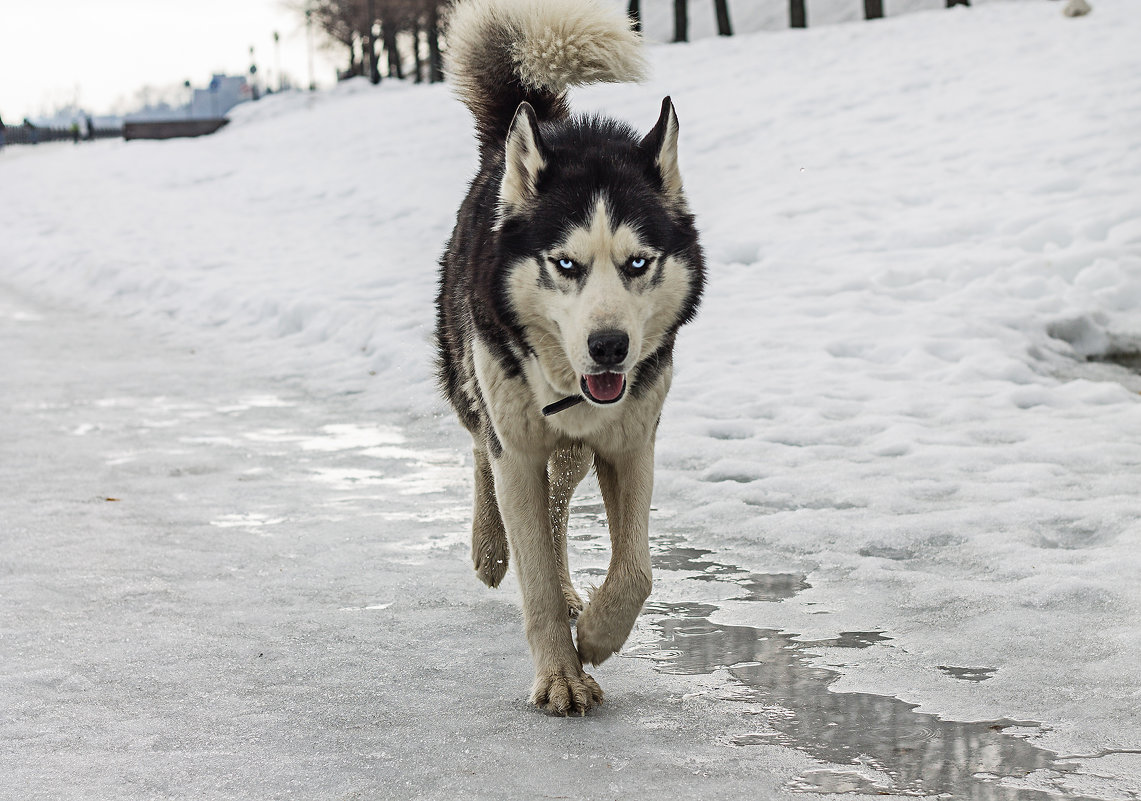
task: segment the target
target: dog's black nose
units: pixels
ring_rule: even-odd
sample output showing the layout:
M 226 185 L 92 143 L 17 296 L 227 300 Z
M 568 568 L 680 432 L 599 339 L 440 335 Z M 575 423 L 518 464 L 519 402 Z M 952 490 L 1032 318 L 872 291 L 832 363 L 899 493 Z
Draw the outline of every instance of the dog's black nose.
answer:
M 588 348 L 591 356 L 597 364 L 607 366 L 615 365 L 621 363 L 627 356 L 629 344 L 629 338 L 625 332 L 614 330 L 597 332 L 591 335 L 588 340 Z

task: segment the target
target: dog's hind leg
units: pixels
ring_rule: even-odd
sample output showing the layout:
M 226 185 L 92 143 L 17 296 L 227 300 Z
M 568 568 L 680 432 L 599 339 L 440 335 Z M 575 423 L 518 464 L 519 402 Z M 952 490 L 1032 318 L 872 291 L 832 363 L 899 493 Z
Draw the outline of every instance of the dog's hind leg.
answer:
M 496 491 L 511 547 L 522 592 L 525 628 L 535 667 L 535 678 L 530 700 L 539 707 L 556 714 L 584 713 L 603 699 L 602 691 L 592 677 L 585 673 L 572 639 L 561 575 L 550 523 L 550 489 L 547 472 L 547 454 L 521 453 L 507 449 L 492 461 Z
M 648 522 L 653 483 L 653 440 L 637 449 L 605 456 L 596 454 L 595 465 L 606 508 L 611 537 L 612 553 L 605 581 L 591 596 L 589 604 L 577 621 L 578 651 L 583 663 L 599 664 L 623 646 L 651 589 L 652 582 L 648 533 Z
M 561 572 L 562 589 L 567 602 L 569 616 L 573 618 L 583 611 L 584 605 L 571 580 L 567 551 L 567 532 L 571 497 L 589 470 L 593 453 L 586 445 L 580 444 L 557 448 L 548 460 L 548 477 L 550 489 L 550 514 L 552 537 Z
M 477 446 L 474 449 L 475 472 L 474 479 L 475 484 L 472 535 L 472 560 L 478 576 L 488 587 L 497 588 L 508 568 L 509 556 L 508 541 L 495 495 L 493 475 L 487 451 Z

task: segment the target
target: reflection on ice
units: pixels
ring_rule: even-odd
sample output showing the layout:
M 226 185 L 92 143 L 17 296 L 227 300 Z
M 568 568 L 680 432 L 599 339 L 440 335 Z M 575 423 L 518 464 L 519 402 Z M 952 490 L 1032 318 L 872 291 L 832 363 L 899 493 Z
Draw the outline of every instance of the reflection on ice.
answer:
M 689 616 L 702 611 L 661 604 L 648 608 L 649 613 L 672 615 L 657 622 L 663 636 L 654 657 L 663 673 L 706 674 L 724 667 L 745 689 L 736 696 L 760 703 L 765 731 L 735 740 L 738 745 L 777 744 L 795 748 L 827 763 L 868 765 L 890 777 L 890 786 L 861 786 L 860 791 L 904 795 L 948 794 L 953 798 L 1031 801 L 1055 797 L 1042 791 L 1004 786 L 1000 779 L 1026 776 L 1036 770 L 1060 774 L 1075 767 L 1059 762 L 1056 755 L 1004 730 L 1013 727 L 1038 727 L 1038 723 L 1001 720 L 974 722 L 945 721 L 934 715 L 914 712 L 917 706 L 885 695 L 829 691 L 840 672 L 813 664 L 815 647 L 868 647 L 883 639 L 881 634 L 849 632 L 832 639 L 806 642 L 787 632 L 711 623 L 707 618 Z M 854 792 L 850 771 L 815 771 L 800 778 L 793 788 L 816 792 Z
M 694 580 L 729 583 L 744 592 L 733 596 L 732 600 L 768 601 L 773 602 L 793 597 L 810 586 L 803 574 L 761 574 L 745 571 L 738 567 L 706 559 L 713 551 L 689 547 L 671 546 L 665 552 L 652 556 L 653 568 L 675 571 L 692 571 L 699 574 L 687 578 Z
M 1057 755 L 1007 731 L 1012 727 L 1038 729 L 1040 724 L 1003 719 L 974 722 L 949 721 L 915 711 L 918 706 L 889 696 L 830 690 L 840 672 L 816 664 L 817 648 L 871 648 L 891 639 L 880 632 L 844 632 L 833 638 L 808 642 L 781 630 L 717 624 L 708 619 L 719 607 L 708 603 L 649 603 L 644 614 L 659 617 L 653 624 L 662 635 L 653 648 L 632 654 L 653 659 L 662 673 L 708 674 L 724 668 L 740 686 L 733 698 L 757 703 L 758 729 L 730 740 L 735 746 L 778 745 L 797 749 L 825 763 L 858 766 L 859 770 L 819 769 L 806 772 L 789 785 L 789 789 L 815 793 L 862 793 L 874 795 L 937 796 L 984 801 L 1043 801 L 1059 796 L 1045 791 L 1006 783 L 1038 772 L 1036 778 L 1056 779 L 1077 767 L 1061 761 Z M 711 551 L 676 546 L 654 557 L 655 568 L 699 574 L 686 578 L 738 583 L 752 600 L 777 601 L 791 597 L 809 585 L 797 574 L 755 574 L 707 558 Z M 960 680 L 981 681 L 991 677 L 994 669 L 941 666 L 940 670 Z
M 973 682 L 981 682 L 993 677 L 997 670 L 996 668 L 978 667 L 961 667 L 938 665 L 937 669 L 956 679 Z

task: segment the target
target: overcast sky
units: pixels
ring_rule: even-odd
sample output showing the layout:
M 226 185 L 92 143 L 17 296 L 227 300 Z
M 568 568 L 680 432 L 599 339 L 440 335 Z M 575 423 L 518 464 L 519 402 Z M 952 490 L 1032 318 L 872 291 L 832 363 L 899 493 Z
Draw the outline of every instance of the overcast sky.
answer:
M 273 32 L 280 32 L 281 68 L 303 86 L 309 82 L 304 21 L 297 13 L 289 11 L 282 0 L 191 0 L 0 0 L 0 114 L 6 123 L 52 111 L 76 98 L 87 111 L 106 113 L 121 100 L 130 100 L 143 85 L 162 86 L 190 81 L 196 86 L 207 86 L 212 73 L 246 74 L 249 67 L 249 46 L 254 45 L 259 74 L 276 82 Z M 317 47 L 315 63 L 318 84 L 333 83 L 333 54 L 339 64 L 342 55 Z

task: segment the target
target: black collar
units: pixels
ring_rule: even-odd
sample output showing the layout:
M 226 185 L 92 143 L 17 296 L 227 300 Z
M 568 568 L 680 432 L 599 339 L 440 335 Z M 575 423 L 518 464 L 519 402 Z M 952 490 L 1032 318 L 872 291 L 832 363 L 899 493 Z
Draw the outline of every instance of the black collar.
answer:
M 583 397 L 579 395 L 566 397 L 542 408 L 542 412 L 544 416 L 550 416 L 557 413 L 574 406 L 583 401 Z

